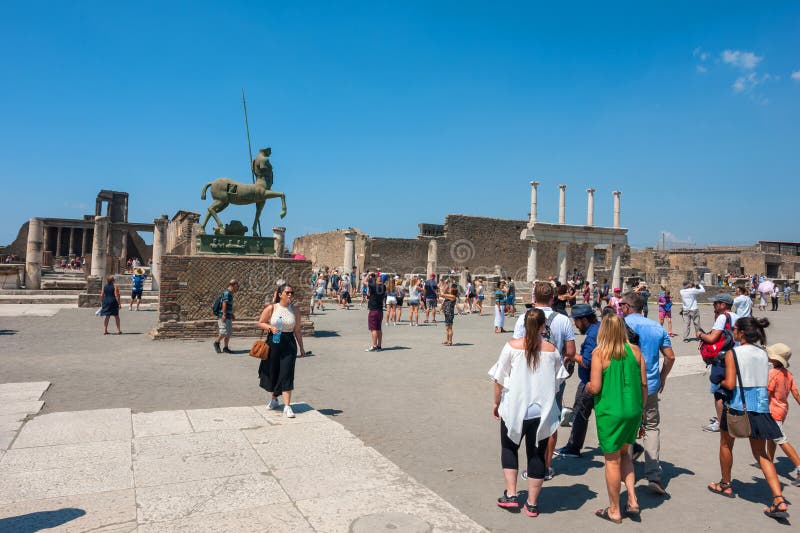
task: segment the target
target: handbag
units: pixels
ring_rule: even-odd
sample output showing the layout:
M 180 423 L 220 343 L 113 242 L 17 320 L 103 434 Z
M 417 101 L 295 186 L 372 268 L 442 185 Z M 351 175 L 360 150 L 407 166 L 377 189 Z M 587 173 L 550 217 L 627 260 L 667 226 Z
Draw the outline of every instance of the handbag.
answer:
M 263 330 L 260 337 L 260 338 L 254 342 L 249 352 L 249 356 L 259 359 L 263 360 L 267 360 L 269 357 L 269 344 L 262 339 L 263 335 Z
M 751 435 L 751 429 L 749 417 L 747 412 L 745 396 L 744 390 L 737 358 L 734 348 L 732 350 L 738 385 L 743 407 L 743 414 L 732 414 L 729 406 L 727 410 L 726 417 L 728 432 L 733 438 L 749 438 Z

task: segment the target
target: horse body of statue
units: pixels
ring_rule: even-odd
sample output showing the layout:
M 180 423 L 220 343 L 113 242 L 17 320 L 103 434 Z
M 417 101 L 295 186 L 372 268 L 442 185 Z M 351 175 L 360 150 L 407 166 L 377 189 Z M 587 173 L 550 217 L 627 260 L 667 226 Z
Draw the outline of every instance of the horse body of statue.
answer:
M 219 178 L 206 184 L 202 190 L 201 199 L 206 200 L 206 192 L 210 187 L 213 200 L 201 225 L 204 233 L 209 218 L 213 217 L 217 224 L 215 233 L 224 233 L 224 226 L 217 214 L 231 204 L 238 205 L 256 204 L 256 212 L 253 227 L 253 236 L 261 236 L 260 216 L 266 200 L 273 198 L 280 198 L 282 202 L 281 218 L 285 218 L 286 212 L 285 194 L 277 191 L 272 191 L 273 177 L 272 166 L 268 159 L 271 154 L 271 148 L 265 148 L 260 150 L 257 156 L 251 163 L 256 182 L 252 184 L 237 182 L 228 178 Z

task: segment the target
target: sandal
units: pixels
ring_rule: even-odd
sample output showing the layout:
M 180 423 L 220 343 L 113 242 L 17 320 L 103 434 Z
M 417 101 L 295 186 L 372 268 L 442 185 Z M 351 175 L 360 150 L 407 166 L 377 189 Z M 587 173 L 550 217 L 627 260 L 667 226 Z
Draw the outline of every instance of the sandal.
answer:
M 722 479 L 717 483 L 713 483 L 708 485 L 708 490 L 716 494 L 718 494 L 728 498 L 736 498 L 734 493 L 730 482 L 725 483 Z M 730 490 L 730 492 L 726 491 Z
M 525 514 L 530 517 L 538 517 L 540 513 L 537 505 L 532 505 L 530 504 L 526 501 L 524 505 L 525 510 Z
M 616 524 L 621 524 L 622 522 L 621 518 L 619 519 L 615 519 L 611 518 L 608 512 L 609 508 L 607 508 L 596 510 L 594 514 L 598 517 Z
M 789 516 L 787 504 L 783 496 L 775 496 L 773 499 L 773 504 L 768 508 L 763 511 L 765 515 L 771 518 L 788 518 Z M 785 508 L 783 510 L 778 507 L 783 504 Z M 774 501 L 780 498 L 780 501 L 776 503 Z
M 625 510 L 625 514 L 633 517 L 637 517 L 640 515 L 641 511 L 639 507 L 632 507 L 626 506 Z

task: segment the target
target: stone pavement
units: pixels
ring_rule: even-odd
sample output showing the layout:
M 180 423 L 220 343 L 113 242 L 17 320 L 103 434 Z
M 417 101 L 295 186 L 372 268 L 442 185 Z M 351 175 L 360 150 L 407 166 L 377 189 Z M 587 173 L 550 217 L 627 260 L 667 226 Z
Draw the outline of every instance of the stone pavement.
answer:
M 485 530 L 446 502 L 400 470 L 397 466 L 345 430 L 341 425 L 304 404 L 295 404 L 296 419 L 288 419 L 264 406 L 132 413 L 129 409 L 106 409 L 45 414 L 25 423 L 8 451 L 0 452 L 0 531 L 35 531 L 46 528 L 68 531 L 167 532 L 172 531 L 335 532 L 387 530 L 433 532 Z M 0 398 L 5 389 L 40 390 L 42 384 L 13 384 L 0 387 Z
M 0 384 L 0 459 L 2 455 L 2 451 L 8 449 L 11 443 L 27 418 L 38 413 L 42 408 L 44 404 L 40 399 L 49 386 L 50 382 L 32 382 L 30 383 L 14 383 Z
M 509 336 L 493 334 L 491 316 L 456 316 L 454 347 L 443 347 L 444 325 L 413 327 L 406 325 L 385 327 L 384 352 L 367 353 L 366 309 L 330 310 L 314 318 L 318 336 L 305 341 L 315 356 L 297 360 L 296 395 L 347 430 L 480 525 L 492 531 L 525 531 L 531 528 L 615 530 L 593 516 L 592 510 L 607 505 L 602 459 L 592 420 L 581 459 L 558 459 L 553 463 L 559 475 L 545 485 L 541 499 L 542 515 L 536 520 L 502 511 L 494 504 L 503 487 L 499 458 L 499 426 L 491 417 L 491 386 L 486 373 Z M 10 313 L 0 320 L 0 375 L 3 381 L 50 381 L 42 413 L 119 408 L 142 412 L 207 409 L 264 404 L 267 400 L 255 374 L 258 362 L 245 355 L 252 339 L 232 338 L 233 355 L 217 355 L 208 341 L 151 341 L 146 335 L 156 319 L 154 311 L 122 312 L 123 336 L 103 336 L 100 320 L 91 309 L 62 309 L 52 316 L 20 316 Z M 652 532 L 683 530 L 775 530 L 786 527 L 762 516 L 761 510 L 769 501 L 769 493 L 745 443 L 738 443 L 734 455 L 734 488 L 740 496 L 732 501 L 707 492 L 706 483 L 720 479 L 717 453 L 719 436 L 699 430 L 713 413 L 706 375 L 695 373 L 702 370 L 696 344 L 674 340 L 682 377 L 675 368 L 661 397 L 661 456 L 669 497 L 657 497 L 641 485 L 636 489 L 643 507 L 642 524 L 625 523 L 625 527 Z M 766 314 L 773 323 L 767 332 L 769 340 L 800 347 L 800 305 Z M 800 499 L 800 488 L 788 485 L 789 461 L 778 451 L 777 467 L 789 501 Z M 795 444 L 800 443 L 800 406 L 791 406 L 786 432 Z M 707 330 L 711 324 L 710 305 L 701 308 L 701 322 Z M 572 400 L 577 380 L 569 379 L 565 398 Z M 559 443 L 566 442 L 570 428 L 559 429 Z M 675 332 L 680 331 L 680 318 L 676 319 Z

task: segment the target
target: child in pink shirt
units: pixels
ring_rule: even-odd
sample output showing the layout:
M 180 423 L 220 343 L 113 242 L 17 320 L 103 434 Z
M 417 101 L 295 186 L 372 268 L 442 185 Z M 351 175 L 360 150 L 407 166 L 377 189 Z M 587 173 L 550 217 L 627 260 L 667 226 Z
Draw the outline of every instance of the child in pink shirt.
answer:
M 789 366 L 788 361 L 791 356 L 791 350 L 786 344 L 776 343 L 766 348 L 770 362 L 773 367 L 769 372 L 768 390 L 770 414 L 781 429 L 783 435 L 778 439 L 767 442 L 767 456 L 774 461 L 776 447 L 780 446 L 782 450 L 794 464 L 796 469 L 792 484 L 800 487 L 800 458 L 783 431 L 783 424 L 788 413 L 788 399 L 791 394 L 800 405 L 800 397 L 792 373 L 786 368 Z

